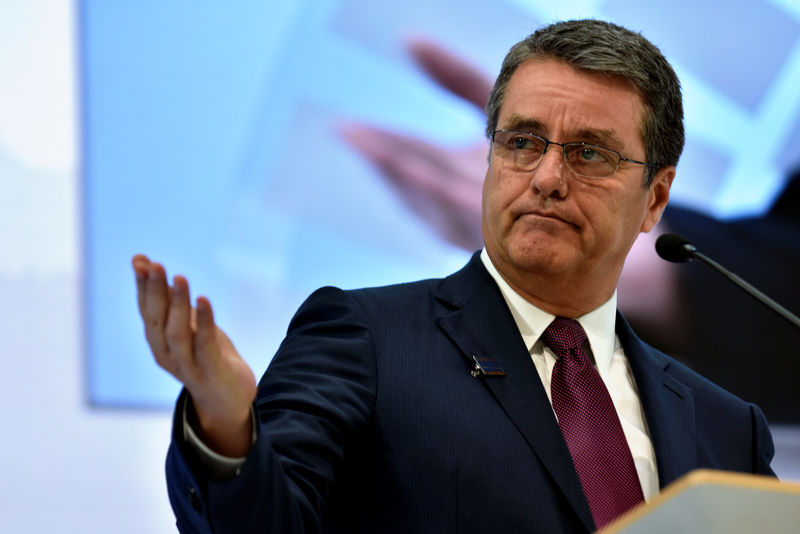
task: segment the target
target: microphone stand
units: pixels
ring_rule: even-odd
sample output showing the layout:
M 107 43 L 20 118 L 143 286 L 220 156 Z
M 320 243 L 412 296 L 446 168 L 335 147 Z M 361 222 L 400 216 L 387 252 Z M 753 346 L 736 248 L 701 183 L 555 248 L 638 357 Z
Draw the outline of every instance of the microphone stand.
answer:
M 728 279 L 740 288 L 762 303 L 796 327 L 800 329 L 800 319 L 788 310 L 756 288 L 737 275 L 724 268 L 720 264 L 696 250 L 691 252 L 691 257 L 696 259 L 709 266 Z
M 657 244 L 656 248 L 660 256 L 668 261 L 681 262 L 690 259 L 696 259 L 710 267 L 725 277 L 733 283 L 796 327 L 800 329 L 800 319 L 795 315 L 753 286 L 715 261 L 698 251 L 696 247 L 681 236 L 674 234 L 664 234 L 658 238 L 662 245 Z

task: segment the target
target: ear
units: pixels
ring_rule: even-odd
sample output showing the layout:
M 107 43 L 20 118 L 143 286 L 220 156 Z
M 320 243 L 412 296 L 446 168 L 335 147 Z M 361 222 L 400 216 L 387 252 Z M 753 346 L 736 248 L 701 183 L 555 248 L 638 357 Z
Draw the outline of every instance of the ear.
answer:
M 642 232 L 648 232 L 653 229 L 660 219 L 662 213 L 668 202 L 672 183 L 676 173 L 676 168 L 673 166 L 666 166 L 658 170 L 651 183 L 648 189 L 646 210 L 640 230 Z

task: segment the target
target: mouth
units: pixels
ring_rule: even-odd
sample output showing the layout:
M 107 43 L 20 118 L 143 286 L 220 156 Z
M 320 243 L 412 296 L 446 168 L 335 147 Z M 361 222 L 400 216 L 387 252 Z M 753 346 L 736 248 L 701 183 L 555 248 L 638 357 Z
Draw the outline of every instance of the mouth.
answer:
M 546 211 L 532 210 L 518 214 L 515 219 L 518 220 L 529 220 L 535 223 L 545 223 L 550 224 L 552 223 L 563 224 L 573 228 L 578 229 L 578 225 L 563 217 L 557 214 Z

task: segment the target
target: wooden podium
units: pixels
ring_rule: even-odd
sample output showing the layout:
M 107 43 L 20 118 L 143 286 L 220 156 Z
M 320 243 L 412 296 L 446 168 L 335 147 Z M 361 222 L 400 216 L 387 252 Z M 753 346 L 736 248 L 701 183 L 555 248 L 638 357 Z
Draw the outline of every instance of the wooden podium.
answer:
M 708 470 L 696 470 L 682 477 L 667 487 L 649 502 L 636 508 L 598 532 L 598 534 L 779 534 L 800 534 L 800 484 L 783 482 L 769 477 Z

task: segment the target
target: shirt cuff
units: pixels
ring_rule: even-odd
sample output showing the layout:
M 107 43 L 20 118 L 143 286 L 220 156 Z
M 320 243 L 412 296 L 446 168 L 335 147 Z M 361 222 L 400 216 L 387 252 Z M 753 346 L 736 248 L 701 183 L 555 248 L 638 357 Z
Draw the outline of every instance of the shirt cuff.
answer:
M 202 441 L 189 422 L 189 407 L 188 402 L 191 397 L 187 395 L 182 408 L 183 416 L 183 436 L 187 444 L 195 450 L 210 479 L 217 480 L 229 479 L 238 476 L 247 457 L 228 457 L 215 452 Z M 254 410 L 251 405 L 252 437 L 251 445 L 255 444 L 257 435 L 256 430 L 256 420 Z

